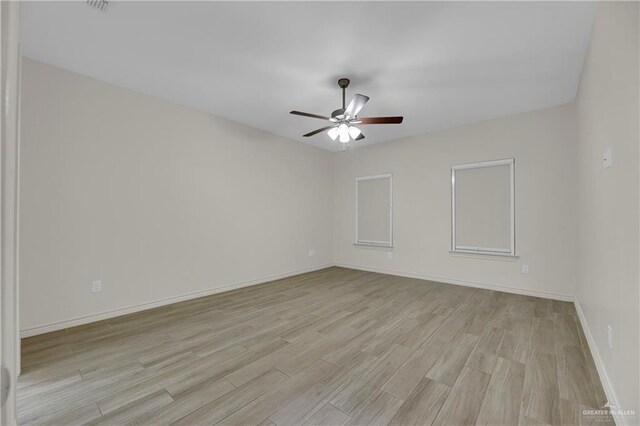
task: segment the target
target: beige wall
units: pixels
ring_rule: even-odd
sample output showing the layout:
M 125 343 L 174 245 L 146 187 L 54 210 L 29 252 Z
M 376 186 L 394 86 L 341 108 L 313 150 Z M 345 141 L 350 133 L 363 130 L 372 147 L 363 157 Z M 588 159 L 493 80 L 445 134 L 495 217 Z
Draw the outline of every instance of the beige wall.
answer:
M 574 270 L 576 185 L 575 160 L 576 139 L 574 107 L 570 105 L 523 114 L 335 154 L 334 163 L 334 259 L 338 264 L 417 276 L 451 282 L 500 287 L 529 294 L 573 297 L 576 282 Z M 516 252 L 520 257 L 514 261 L 493 257 L 450 254 L 451 238 L 451 165 L 515 157 L 516 193 Z M 391 260 L 387 250 L 354 246 L 355 232 L 354 227 L 355 177 L 393 172 L 394 249 Z M 521 274 L 521 264 L 530 265 L 530 274 Z
M 601 358 L 612 390 L 619 401 L 610 401 L 622 409 L 635 409 L 640 415 L 639 390 L 639 345 L 640 326 L 639 303 L 639 142 L 639 59 L 638 2 L 618 3 L 612 2 L 599 5 L 576 102 L 579 134 L 578 163 L 579 237 L 577 269 L 578 283 L 576 294 L 596 347 L 592 352 Z M 614 165 L 608 169 L 601 167 L 601 157 L 607 146 L 613 147 Z M 612 325 L 614 336 L 613 349 L 609 349 L 607 338 L 607 325 Z M 637 425 L 640 417 L 625 422 Z
M 192 293 L 324 265 L 331 262 L 331 153 L 283 139 L 255 129 L 29 60 L 24 58 L 21 171 L 20 220 L 21 330 L 29 330 L 35 327 Z M 90 288 L 92 280 L 103 280 L 104 292 L 92 295 Z M 310 249 L 317 251 L 315 257 L 307 256 Z

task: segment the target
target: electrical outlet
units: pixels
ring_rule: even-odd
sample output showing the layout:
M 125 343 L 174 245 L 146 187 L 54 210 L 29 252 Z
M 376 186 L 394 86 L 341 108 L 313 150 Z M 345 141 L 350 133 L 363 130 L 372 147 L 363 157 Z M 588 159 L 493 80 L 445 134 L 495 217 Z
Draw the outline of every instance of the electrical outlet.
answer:
M 308 255 L 310 257 L 316 256 L 315 255 L 315 250 L 309 250 Z
M 529 272 L 529 265 L 524 264 L 521 266 L 521 270 L 523 274 L 528 274 Z
M 92 281 L 92 292 L 94 293 L 101 292 L 102 290 L 102 280 Z
M 609 324 L 608 327 L 608 343 L 609 349 L 613 349 L 613 330 L 611 326 Z
M 389 251 L 388 250 L 387 255 L 388 259 L 392 259 L 393 257 L 393 252 Z
M 612 149 L 611 147 L 607 147 L 602 157 L 602 163 L 604 168 L 608 168 L 612 166 L 613 164 L 613 154 Z

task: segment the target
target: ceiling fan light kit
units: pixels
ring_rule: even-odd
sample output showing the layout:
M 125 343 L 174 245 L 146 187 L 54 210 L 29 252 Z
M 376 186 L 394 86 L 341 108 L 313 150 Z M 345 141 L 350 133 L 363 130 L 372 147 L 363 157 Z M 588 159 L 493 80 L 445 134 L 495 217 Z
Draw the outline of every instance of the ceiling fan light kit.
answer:
M 346 97 L 346 89 L 351 81 L 345 77 L 338 80 L 338 85 L 342 90 L 342 108 L 337 109 L 332 112 L 330 117 L 297 111 L 291 111 L 290 114 L 319 119 L 327 120 L 332 124 L 303 135 L 303 137 L 309 137 L 326 131 L 327 134 L 334 142 L 337 138 L 342 144 L 347 144 L 350 140 L 359 141 L 365 138 L 361 130 L 354 125 L 383 124 L 400 124 L 403 120 L 403 116 L 385 117 L 364 117 L 359 119 L 358 115 L 370 97 L 360 94 L 356 94 L 346 107 L 345 105 Z
M 353 126 L 348 128 L 348 132 L 352 139 L 353 138 L 355 141 L 360 134 L 361 136 L 361 130 L 356 127 Z
M 334 141 L 335 141 L 339 134 L 338 128 L 337 127 L 333 127 L 327 131 L 328 136 Z

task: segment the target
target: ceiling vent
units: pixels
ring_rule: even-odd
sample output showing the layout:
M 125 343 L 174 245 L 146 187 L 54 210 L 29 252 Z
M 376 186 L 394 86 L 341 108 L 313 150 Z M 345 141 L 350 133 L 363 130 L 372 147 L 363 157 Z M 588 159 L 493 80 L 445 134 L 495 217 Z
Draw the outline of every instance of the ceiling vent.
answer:
M 105 11 L 109 3 L 109 0 L 86 0 L 86 3 L 93 8 L 98 10 L 101 11 Z

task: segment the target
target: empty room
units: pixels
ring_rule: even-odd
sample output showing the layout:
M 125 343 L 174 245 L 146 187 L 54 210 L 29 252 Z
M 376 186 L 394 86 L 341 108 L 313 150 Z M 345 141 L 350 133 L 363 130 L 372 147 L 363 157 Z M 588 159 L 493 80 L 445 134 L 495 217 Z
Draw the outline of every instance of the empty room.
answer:
M 630 2 L 174 1 L 4 1 L 0 2 L 1 79 L 0 340 L 1 425 L 440 425 L 640 425 L 640 2 Z

